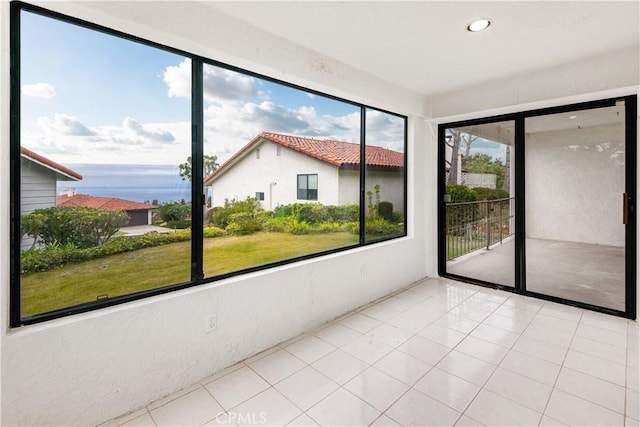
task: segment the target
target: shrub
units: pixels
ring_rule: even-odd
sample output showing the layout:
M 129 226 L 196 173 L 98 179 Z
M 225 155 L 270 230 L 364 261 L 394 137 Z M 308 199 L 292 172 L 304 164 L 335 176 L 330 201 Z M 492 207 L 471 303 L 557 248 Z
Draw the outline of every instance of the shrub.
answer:
M 226 199 L 223 207 L 216 207 L 211 210 L 211 223 L 217 227 L 225 230 L 231 222 L 231 216 L 235 214 L 244 213 L 254 216 L 258 213 L 263 211 L 263 210 L 259 202 L 254 198 L 248 197 L 244 200 L 238 200 L 234 199 L 230 201 Z
M 254 233 L 262 230 L 262 221 L 260 217 L 251 213 L 243 212 L 230 215 L 229 219 L 229 223 L 225 230 L 228 233 L 234 235 L 245 235 Z
M 318 225 L 314 228 L 316 232 L 323 233 L 336 232 L 341 231 L 341 224 L 337 222 L 328 221 L 322 223 Z
M 277 217 L 288 217 L 292 215 L 292 205 L 280 205 L 274 209 L 274 216 Z
M 332 206 L 327 206 L 327 211 L 331 220 L 335 222 L 342 223 L 358 221 L 359 219 L 360 209 L 357 204 L 344 204 L 346 205 Z
M 61 246 L 72 245 L 78 247 L 85 247 L 98 246 L 107 242 L 120 228 L 128 223 L 129 217 L 125 212 L 83 207 L 52 207 L 39 210 L 21 216 L 21 232 L 34 237 L 33 249 L 38 242 L 47 246 L 56 244 Z
M 184 204 L 175 203 L 171 204 L 167 204 L 163 205 L 159 208 L 159 214 L 161 218 L 164 222 L 177 221 L 181 221 L 185 219 L 190 216 L 191 212 L 190 205 Z
M 365 222 L 365 234 L 372 236 L 385 236 L 401 234 L 404 232 L 403 227 L 399 225 L 390 223 L 382 218 L 367 218 Z
M 278 216 L 274 216 L 276 217 L 266 219 L 263 226 L 263 230 L 271 232 L 289 232 L 291 228 L 291 224 L 294 220 L 289 216 L 282 217 Z
M 294 204 L 292 207 L 292 215 L 297 221 L 301 222 L 305 222 L 312 224 L 320 223 L 329 219 L 329 214 L 326 208 L 322 205 L 318 203 L 303 203 L 299 204 Z
M 379 216 L 388 221 L 393 221 L 393 204 L 390 202 L 383 201 L 378 203 L 378 216 Z
M 477 196 L 477 200 L 492 200 L 509 198 L 510 196 L 508 192 L 502 189 L 494 189 L 479 187 L 473 188 L 473 190 Z
M 207 238 L 211 238 L 220 237 L 226 235 L 226 234 L 225 230 L 219 228 L 214 226 L 207 226 L 209 227 L 204 227 L 203 232 L 204 237 Z
M 380 201 L 380 190 L 381 188 L 379 184 L 377 184 L 373 187 L 375 191 L 375 204 L 373 198 L 374 192 L 370 190 L 366 192 L 368 199 L 368 209 L 370 217 L 375 217 L 378 213 L 378 208 Z
M 296 235 L 309 234 L 313 232 L 311 225 L 305 222 L 292 221 L 290 224 L 289 228 L 289 232 Z
M 477 196 L 476 192 L 472 189 L 468 187 L 461 185 L 447 185 L 446 189 L 446 193 L 451 196 L 451 203 L 471 202 L 477 200 Z
M 360 226 L 358 221 L 354 221 L 350 222 L 344 223 L 340 227 L 342 231 L 345 231 L 354 234 L 359 234 L 360 230 Z
M 299 221 L 303 221 L 312 224 L 322 223 L 328 221 L 342 223 L 358 221 L 359 217 L 359 207 L 357 204 L 335 205 L 322 205 L 318 203 L 297 203 L 293 204 L 279 206 L 274 209 L 273 216 L 279 218 L 292 217 Z
M 174 229 L 185 229 L 190 227 L 191 225 L 191 220 L 185 220 L 171 220 L 166 222 L 166 227 Z

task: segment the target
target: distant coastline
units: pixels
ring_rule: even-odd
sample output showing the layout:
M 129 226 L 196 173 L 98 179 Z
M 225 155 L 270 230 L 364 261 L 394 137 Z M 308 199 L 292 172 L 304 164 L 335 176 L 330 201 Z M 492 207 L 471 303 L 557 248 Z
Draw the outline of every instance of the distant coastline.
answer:
M 170 202 L 189 201 L 191 197 L 191 185 L 189 181 L 183 181 L 179 175 L 178 165 L 110 164 L 84 164 L 80 163 L 74 164 L 69 163 L 64 165 L 84 176 L 81 181 L 58 181 L 57 186 L 57 191 L 67 188 L 75 188 L 77 193 L 107 197 L 114 197 L 143 203 L 145 202 L 152 203 L 156 201 L 161 204 Z

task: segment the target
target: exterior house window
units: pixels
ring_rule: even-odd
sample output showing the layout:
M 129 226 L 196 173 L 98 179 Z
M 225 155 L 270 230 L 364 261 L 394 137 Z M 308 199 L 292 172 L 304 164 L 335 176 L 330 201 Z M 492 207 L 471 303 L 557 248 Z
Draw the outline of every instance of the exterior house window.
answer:
M 255 198 L 259 201 L 264 201 L 264 192 L 256 192 Z
M 256 159 L 260 159 L 260 148 L 257 148 L 256 151 Z
M 297 198 L 300 200 L 318 200 L 318 174 L 300 174 L 297 178 Z

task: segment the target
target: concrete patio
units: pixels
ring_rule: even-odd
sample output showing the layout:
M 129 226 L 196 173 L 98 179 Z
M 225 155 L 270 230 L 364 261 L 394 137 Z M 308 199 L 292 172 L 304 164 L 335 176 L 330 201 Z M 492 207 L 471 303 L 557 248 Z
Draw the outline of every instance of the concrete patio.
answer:
M 527 290 L 539 293 L 623 311 L 625 307 L 625 299 L 624 248 L 619 247 L 536 239 L 526 239 Z M 514 286 L 514 239 L 495 245 L 489 249 L 481 249 L 447 262 L 447 272 L 453 274 L 508 286 Z

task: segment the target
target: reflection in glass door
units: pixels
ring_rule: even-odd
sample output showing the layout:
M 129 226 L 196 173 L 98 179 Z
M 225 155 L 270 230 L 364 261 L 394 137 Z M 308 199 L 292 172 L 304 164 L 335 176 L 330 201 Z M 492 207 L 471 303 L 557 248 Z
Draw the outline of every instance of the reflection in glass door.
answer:
M 514 195 L 514 154 L 514 121 L 504 121 L 445 129 L 445 196 L 444 244 L 446 255 L 446 273 L 503 286 L 513 287 L 515 283 L 514 258 L 515 254 L 514 234 L 515 230 Z
M 609 107 L 567 112 L 527 118 L 525 124 L 526 264 L 526 290 L 538 293 L 621 311 L 625 311 L 625 228 L 622 210 L 625 187 L 625 105 L 621 104 Z

